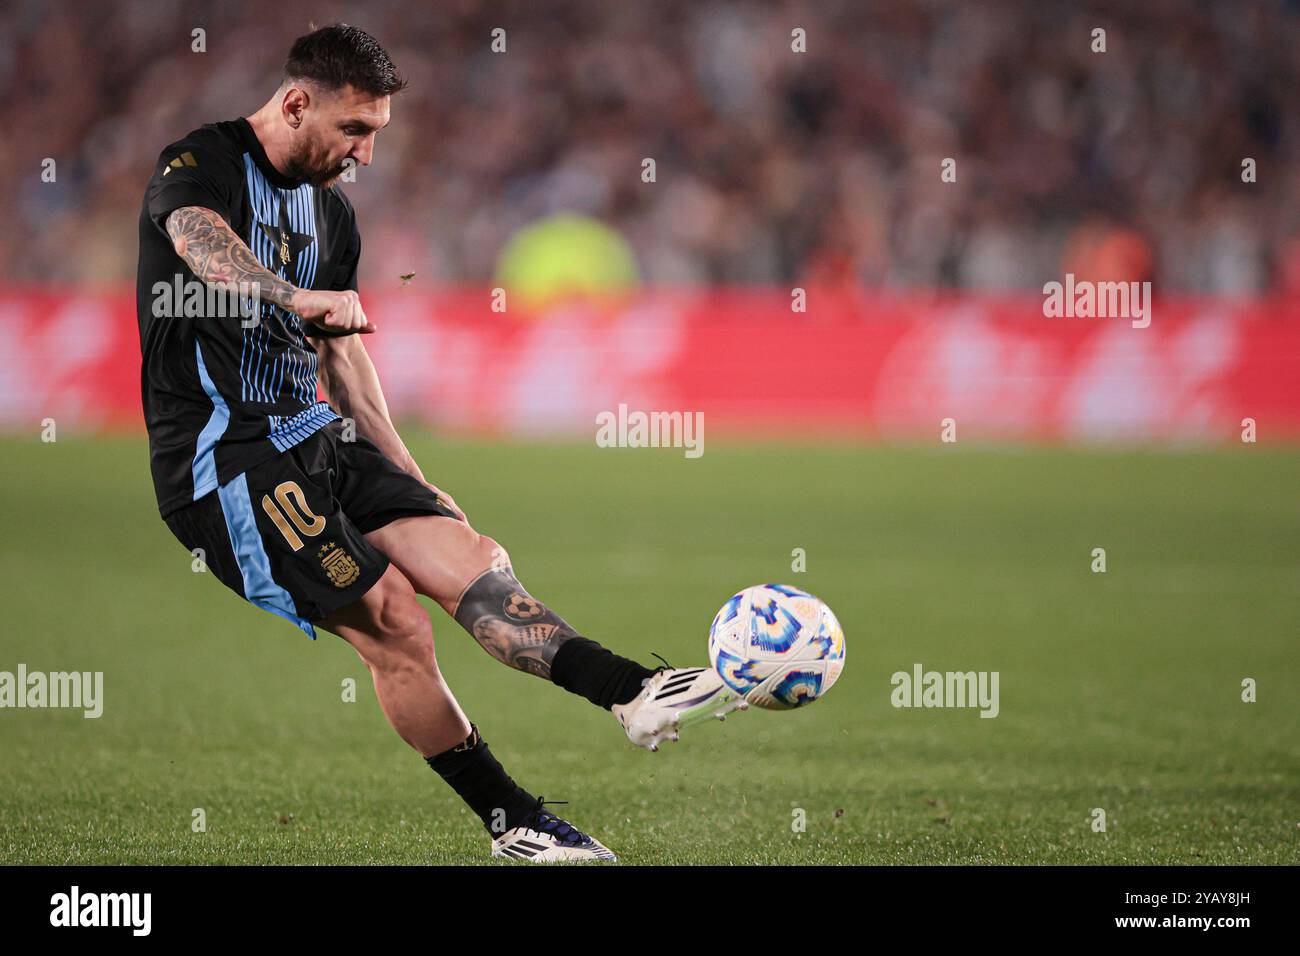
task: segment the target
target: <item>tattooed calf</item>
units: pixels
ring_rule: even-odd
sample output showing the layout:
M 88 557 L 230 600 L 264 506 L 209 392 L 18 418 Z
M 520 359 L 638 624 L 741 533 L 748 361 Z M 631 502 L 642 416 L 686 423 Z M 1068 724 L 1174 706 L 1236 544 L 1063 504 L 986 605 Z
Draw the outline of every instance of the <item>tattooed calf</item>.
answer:
M 551 663 L 559 647 L 568 639 L 579 636 L 570 625 L 526 591 L 509 568 L 487 570 L 465 589 L 454 617 L 493 657 L 514 668 L 545 678 L 550 678 Z

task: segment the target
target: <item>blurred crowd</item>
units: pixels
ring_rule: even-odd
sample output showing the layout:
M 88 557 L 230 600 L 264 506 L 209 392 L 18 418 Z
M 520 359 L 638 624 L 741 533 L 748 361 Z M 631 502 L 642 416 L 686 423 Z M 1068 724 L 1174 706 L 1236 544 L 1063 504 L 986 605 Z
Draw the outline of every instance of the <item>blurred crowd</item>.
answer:
M 625 237 L 645 283 L 761 283 L 1029 290 L 1072 270 L 1080 278 L 1153 279 L 1160 290 L 1238 296 L 1300 289 L 1300 3 L 1277 0 L 1100 2 L 1041 0 L 820 0 L 560 0 L 316 3 L 282 0 L 47 2 L 7 0 L 0 9 L 5 210 L 0 273 L 12 283 L 116 285 L 134 278 L 137 216 L 145 183 L 160 148 L 200 124 L 251 113 L 271 95 L 291 39 L 315 26 L 341 20 L 365 28 L 387 47 L 412 85 L 394 100 L 392 124 L 378 136 L 375 162 L 347 186 L 365 237 L 361 282 L 391 284 L 409 272 L 429 283 L 487 281 L 509 239 L 527 224 L 563 211 L 591 216 Z M 493 28 L 505 29 L 505 53 L 490 50 Z M 193 29 L 205 30 L 206 53 L 191 51 Z M 55 182 L 41 182 L 44 159 L 56 160 Z M 644 158 L 655 159 L 655 183 L 642 181 Z M 792 50 L 794 29 L 805 31 L 806 53 Z M 1241 179 L 1247 158 L 1255 161 L 1255 182 Z M 1094 52 L 1096 28 L 1105 29 L 1105 52 Z M 956 181 L 943 181 L 947 157 Z

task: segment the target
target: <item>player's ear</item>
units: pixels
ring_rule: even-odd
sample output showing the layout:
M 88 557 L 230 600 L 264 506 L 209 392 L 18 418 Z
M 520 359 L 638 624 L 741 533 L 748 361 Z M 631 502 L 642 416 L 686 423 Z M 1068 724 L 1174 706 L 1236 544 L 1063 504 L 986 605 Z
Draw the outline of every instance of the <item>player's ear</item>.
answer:
M 282 98 L 282 115 L 287 124 L 295 129 L 299 128 L 303 121 L 303 115 L 310 103 L 310 96 L 307 90 L 300 86 L 290 86 L 285 92 Z

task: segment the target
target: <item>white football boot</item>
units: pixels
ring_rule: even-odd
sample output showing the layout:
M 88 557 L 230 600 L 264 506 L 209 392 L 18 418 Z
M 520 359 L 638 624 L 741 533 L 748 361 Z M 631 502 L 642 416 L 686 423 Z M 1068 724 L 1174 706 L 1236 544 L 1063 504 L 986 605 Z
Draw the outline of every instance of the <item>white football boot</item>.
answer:
M 612 710 L 633 744 L 656 752 L 663 741 L 678 741 L 680 729 L 710 718 L 722 720 L 732 711 L 748 709 L 748 704 L 742 696 L 728 687 L 712 667 L 676 669 L 665 667 L 656 671 L 636 698 L 626 704 L 611 706 Z
M 570 862 L 617 861 L 615 854 L 598 841 L 546 810 L 540 798 L 538 806 L 524 823 L 509 830 L 492 842 L 491 856 L 520 860 L 537 863 Z

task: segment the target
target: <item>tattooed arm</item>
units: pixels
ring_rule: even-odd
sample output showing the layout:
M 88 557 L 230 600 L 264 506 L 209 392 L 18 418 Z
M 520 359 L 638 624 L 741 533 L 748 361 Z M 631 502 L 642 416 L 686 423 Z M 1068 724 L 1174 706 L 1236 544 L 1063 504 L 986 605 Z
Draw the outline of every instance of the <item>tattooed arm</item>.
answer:
M 355 291 L 335 292 L 299 289 L 264 267 L 248 247 L 217 212 L 200 206 L 186 206 L 174 210 L 166 219 L 166 230 L 178 255 L 198 278 L 210 284 L 256 284 L 259 297 L 322 327 L 333 330 L 373 332 L 374 328 L 368 321 Z

